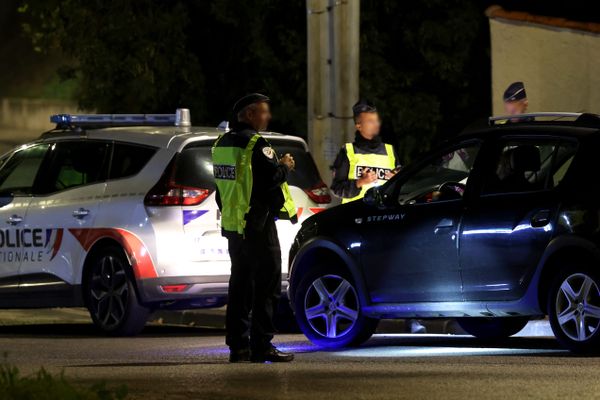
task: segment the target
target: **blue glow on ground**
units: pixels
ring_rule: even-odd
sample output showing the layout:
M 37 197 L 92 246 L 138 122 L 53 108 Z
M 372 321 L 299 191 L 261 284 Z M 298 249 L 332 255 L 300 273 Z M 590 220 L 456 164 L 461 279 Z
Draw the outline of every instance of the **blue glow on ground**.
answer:
M 387 334 L 383 335 L 374 335 L 374 338 L 378 338 L 379 345 L 372 346 L 366 345 L 353 349 L 345 349 L 330 352 L 333 356 L 374 358 L 381 357 L 392 358 L 415 357 L 436 357 L 459 356 L 488 356 L 521 355 L 547 354 L 566 353 L 566 350 L 550 348 L 523 348 L 501 347 L 465 347 L 465 341 L 461 340 L 457 342 L 457 346 L 452 346 L 446 341 L 442 344 L 436 345 L 436 340 L 446 340 L 449 338 L 468 339 L 473 337 L 466 335 L 420 335 L 398 334 Z M 413 341 L 411 345 L 397 344 L 400 337 L 408 340 L 418 338 L 426 339 L 430 338 L 429 342 L 425 339 L 423 345 L 416 345 Z M 396 345 L 384 346 L 385 340 L 396 343 Z

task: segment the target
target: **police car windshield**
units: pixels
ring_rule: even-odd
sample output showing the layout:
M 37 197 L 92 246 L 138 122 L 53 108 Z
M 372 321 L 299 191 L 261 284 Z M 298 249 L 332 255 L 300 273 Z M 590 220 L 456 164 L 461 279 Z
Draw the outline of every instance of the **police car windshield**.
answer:
M 191 144 L 182 151 L 177 159 L 177 164 L 175 170 L 175 182 L 182 185 L 210 189 L 214 189 L 215 187 L 212 164 L 211 148 L 213 143 L 212 141 L 203 141 L 203 142 Z M 302 144 L 294 141 L 282 139 L 269 139 L 269 141 L 279 156 L 289 153 L 293 156 L 296 162 L 296 169 L 288 174 L 288 184 L 303 189 L 311 189 L 321 182 L 320 176 L 310 153 L 306 152 Z

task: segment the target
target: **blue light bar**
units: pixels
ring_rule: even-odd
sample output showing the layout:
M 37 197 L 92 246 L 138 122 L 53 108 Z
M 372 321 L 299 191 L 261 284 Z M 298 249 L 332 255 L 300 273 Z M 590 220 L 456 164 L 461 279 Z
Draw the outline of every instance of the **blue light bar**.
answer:
M 62 128 L 92 126 L 96 127 L 105 126 L 190 126 L 190 117 L 189 110 L 185 109 L 178 109 L 175 114 L 58 114 L 50 116 L 50 122 L 56 124 L 58 128 Z

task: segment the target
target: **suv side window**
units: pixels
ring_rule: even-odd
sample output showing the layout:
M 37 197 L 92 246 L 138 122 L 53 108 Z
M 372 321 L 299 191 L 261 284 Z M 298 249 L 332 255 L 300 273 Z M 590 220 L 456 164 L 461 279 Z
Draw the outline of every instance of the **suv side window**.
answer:
M 183 149 L 178 155 L 176 160 L 174 182 L 180 185 L 199 188 L 214 190 L 215 186 L 212 163 L 212 152 L 211 154 L 212 142 L 201 142 L 192 144 Z
M 28 195 L 32 193 L 32 189 L 38 172 L 46 154 L 48 148 L 48 144 L 38 144 L 17 151 L 9 158 L 4 162 L 0 170 L 0 193 L 8 193 L 16 195 Z
M 114 147 L 109 175 L 109 179 L 118 179 L 136 175 L 144 167 L 157 151 L 157 149 L 152 147 L 139 145 L 120 143 L 116 142 Z
M 480 142 L 470 142 L 433 157 L 401 184 L 398 196 L 398 203 L 403 204 L 426 203 L 447 200 L 456 200 L 461 199 L 469 176 L 480 148 Z
M 110 148 L 110 143 L 101 141 L 72 141 L 56 142 L 50 147 L 47 162 L 44 166 L 44 170 L 36 184 L 36 194 L 48 194 L 84 185 L 105 181 L 107 174 L 108 157 Z
M 577 146 L 575 142 L 556 139 L 514 139 L 501 141 L 495 150 L 495 157 L 494 168 L 485 175 L 483 194 L 518 193 L 547 190 L 557 186 L 563 179 L 576 153 Z

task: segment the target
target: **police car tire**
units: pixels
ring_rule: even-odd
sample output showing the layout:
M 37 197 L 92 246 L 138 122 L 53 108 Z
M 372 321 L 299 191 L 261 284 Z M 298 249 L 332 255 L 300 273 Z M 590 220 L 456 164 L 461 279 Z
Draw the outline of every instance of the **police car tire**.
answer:
M 109 246 L 99 250 L 91 261 L 90 269 L 86 275 L 85 291 L 86 301 L 90 315 L 96 327 L 100 329 L 105 334 L 113 336 L 132 336 L 137 334 L 142 331 L 147 321 L 151 311 L 139 303 L 138 298 L 133 280 L 133 275 L 131 267 L 122 249 L 116 246 Z M 94 280 L 98 281 L 98 274 L 101 273 L 102 263 L 111 259 L 115 266 L 114 268 L 118 270 L 113 279 L 119 276 L 119 288 L 122 288 L 125 294 L 121 300 L 122 308 L 122 315 L 118 318 L 111 318 L 110 324 L 103 321 L 106 313 L 99 312 L 98 301 L 93 298 L 99 295 L 94 296 L 94 289 L 97 284 Z M 114 304 L 116 300 L 112 299 Z
M 354 325 L 342 336 L 335 338 L 331 338 L 324 336 L 315 330 L 308 320 L 305 311 L 305 302 L 307 293 L 316 279 L 330 277 L 337 277 L 342 278 L 350 284 L 355 294 L 357 294 L 356 286 L 349 272 L 342 267 L 332 266 L 315 265 L 302 277 L 295 291 L 294 300 L 294 305 L 296 320 L 300 329 L 310 341 L 319 346 L 326 348 L 337 348 L 358 346 L 369 339 L 375 332 L 380 319 L 370 318 L 364 315 L 357 295 L 356 299 L 358 310 L 358 316 Z
M 523 329 L 529 320 L 529 317 L 466 317 L 457 319 L 458 323 L 463 330 L 469 334 L 483 340 L 498 340 L 505 339 L 517 333 Z

